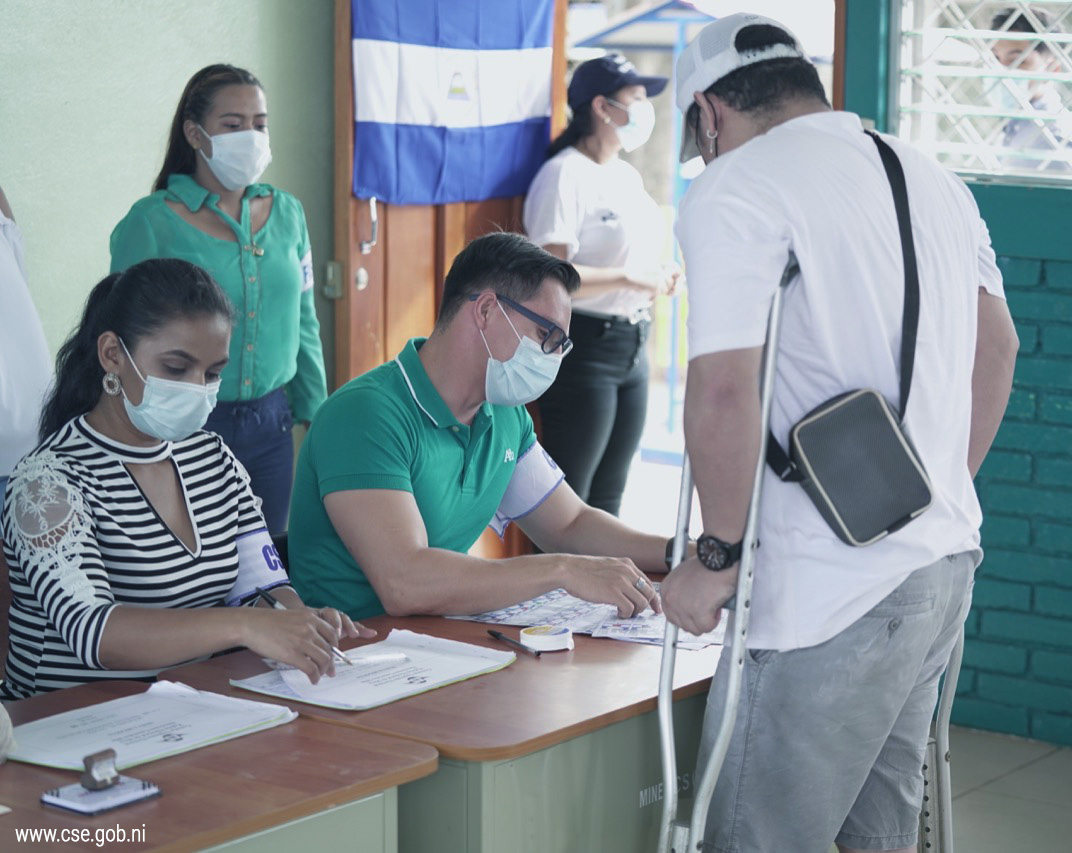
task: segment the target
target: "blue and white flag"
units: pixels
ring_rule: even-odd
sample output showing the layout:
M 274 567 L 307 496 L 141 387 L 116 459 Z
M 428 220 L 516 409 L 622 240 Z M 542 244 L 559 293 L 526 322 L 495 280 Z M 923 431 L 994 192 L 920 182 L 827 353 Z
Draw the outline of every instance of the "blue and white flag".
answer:
M 392 204 L 439 204 L 524 194 L 543 159 L 549 140 L 551 85 L 553 0 L 352 0 L 352 22 L 355 111 L 354 194 L 361 198 L 375 197 Z

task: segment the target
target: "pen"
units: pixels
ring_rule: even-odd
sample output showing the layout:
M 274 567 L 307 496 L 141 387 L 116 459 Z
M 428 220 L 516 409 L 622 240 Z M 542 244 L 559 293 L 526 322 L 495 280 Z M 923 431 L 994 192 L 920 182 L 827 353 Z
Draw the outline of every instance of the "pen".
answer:
M 257 593 L 264 601 L 274 609 L 280 610 L 284 610 L 288 609 L 273 596 L 268 592 L 262 589 L 258 588 Z M 335 646 L 331 646 L 332 653 L 341 661 L 351 666 L 354 665 L 348 656 Z
M 511 638 L 496 630 L 489 630 L 486 632 L 494 638 L 511 645 L 533 655 L 538 658 L 541 656 L 541 651 L 531 649 L 518 641 Z

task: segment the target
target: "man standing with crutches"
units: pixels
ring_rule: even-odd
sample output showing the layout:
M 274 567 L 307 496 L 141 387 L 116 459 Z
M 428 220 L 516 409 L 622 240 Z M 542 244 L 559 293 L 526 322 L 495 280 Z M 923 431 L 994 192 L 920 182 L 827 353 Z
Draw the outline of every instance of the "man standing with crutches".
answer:
M 668 619 L 697 634 L 717 624 L 720 607 L 735 593 L 737 564 L 760 443 L 759 376 L 772 297 L 792 252 L 801 269 L 785 289 L 774 382 L 770 446 L 760 509 L 752 595 L 749 601 L 751 623 L 735 730 L 711 804 L 704 848 L 725 853 L 825 853 L 835 840 L 841 850 L 914 851 L 922 796 L 924 754 L 940 677 L 970 605 L 971 578 L 983 555 L 979 546 L 980 507 L 971 483 L 1000 424 L 1011 386 L 1017 340 L 987 232 L 970 193 L 959 179 L 896 138 L 866 135 L 857 116 L 831 110 L 815 70 L 793 35 L 771 19 L 741 13 L 712 22 L 690 43 L 677 65 L 677 102 L 686 115 L 682 161 L 699 154 L 707 164 L 682 201 L 677 229 L 689 279 L 689 366 L 684 429 L 705 527 L 696 554 L 669 574 L 661 589 Z M 700 758 L 702 766 L 723 708 L 730 658 L 724 654 L 712 686 Z

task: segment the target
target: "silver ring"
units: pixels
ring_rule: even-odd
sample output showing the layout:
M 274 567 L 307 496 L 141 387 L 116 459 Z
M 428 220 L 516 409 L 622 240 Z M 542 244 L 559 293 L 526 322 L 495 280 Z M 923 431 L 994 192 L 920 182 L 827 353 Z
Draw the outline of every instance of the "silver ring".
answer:
M 645 586 L 647 585 L 647 581 L 643 578 L 638 578 L 634 584 L 634 587 L 639 591 L 643 591 Z

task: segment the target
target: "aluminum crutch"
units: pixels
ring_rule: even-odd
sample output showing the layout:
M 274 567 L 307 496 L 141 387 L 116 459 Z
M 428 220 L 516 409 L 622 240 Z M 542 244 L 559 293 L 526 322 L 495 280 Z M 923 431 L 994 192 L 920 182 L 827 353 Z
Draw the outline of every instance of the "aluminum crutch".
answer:
M 742 550 L 735 601 L 732 643 L 728 650 L 733 664 L 729 674 L 726 703 L 711 756 L 695 793 L 691 821 L 687 824 L 677 820 L 678 793 L 673 727 L 673 676 L 677 645 L 678 628 L 667 621 L 663 647 L 658 700 L 658 711 L 664 780 L 663 808 L 657 850 L 661 853 L 683 853 L 701 849 L 711 797 L 729 745 L 736 718 L 745 656 L 759 506 L 766 463 L 766 450 L 772 402 L 778 340 L 784 291 L 789 282 L 799 271 L 795 256 L 791 253 L 771 305 L 761 379 L 761 439 L 743 540 L 746 545 Z M 671 563 L 675 567 L 683 560 L 687 543 L 693 488 L 690 462 L 686 451 L 683 462 L 677 524 Z
M 924 801 L 921 813 L 919 839 L 919 848 L 922 853 L 954 853 L 952 817 L 951 757 L 949 741 L 949 723 L 963 656 L 964 632 L 962 627 L 950 656 L 943 684 L 934 727 L 934 737 L 928 742 L 927 759 L 924 768 Z

